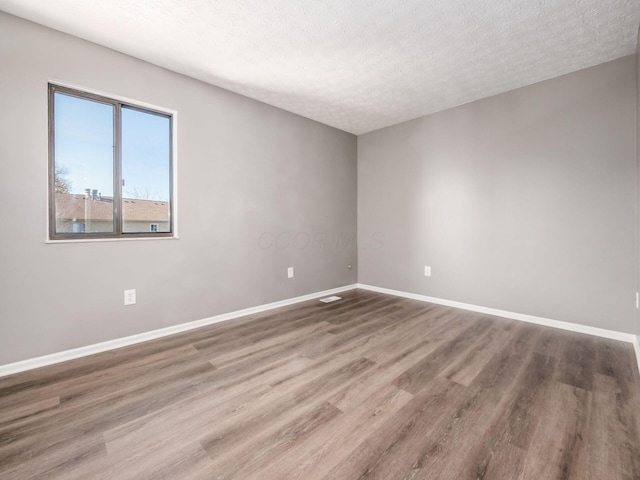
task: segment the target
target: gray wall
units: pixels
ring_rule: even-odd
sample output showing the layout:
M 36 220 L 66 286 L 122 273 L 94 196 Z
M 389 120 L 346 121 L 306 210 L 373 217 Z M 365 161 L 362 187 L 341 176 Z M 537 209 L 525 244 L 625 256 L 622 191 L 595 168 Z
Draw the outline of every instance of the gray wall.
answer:
M 354 136 L 55 31 L 0 13 L 0 97 L 3 110 L 0 120 L 0 197 L 2 230 L 0 237 L 0 364 L 4 364 L 335 287 L 356 282 L 356 140 Z M 161 106 L 178 111 L 179 240 L 134 241 L 70 244 L 45 244 L 47 183 L 47 81 L 58 80 Z M 137 288 L 138 305 L 123 307 L 123 289 Z M 295 279 L 286 279 L 286 267 L 295 266 Z M 269 234 L 281 234 L 278 245 L 271 245 Z
M 634 244 L 636 161 L 636 64 L 634 55 L 629 57 L 360 136 L 358 140 L 358 191 L 359 279 L 361 283 L 625 332 L 634 332 Z M 423 276 L 424 265 L 432 266 L 432 277 Z

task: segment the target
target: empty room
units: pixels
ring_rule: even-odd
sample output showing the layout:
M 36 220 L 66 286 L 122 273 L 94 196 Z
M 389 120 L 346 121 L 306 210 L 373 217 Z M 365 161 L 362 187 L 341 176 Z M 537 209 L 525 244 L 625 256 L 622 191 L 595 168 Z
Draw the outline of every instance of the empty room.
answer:
M 0 219 L 4 229 L 0 236 L 0 479 L 5 480 L 210 480 L 397 480 L 640 480 L 640 49 L 638 0 L 270 0 L 90 0 L 0 0 Z

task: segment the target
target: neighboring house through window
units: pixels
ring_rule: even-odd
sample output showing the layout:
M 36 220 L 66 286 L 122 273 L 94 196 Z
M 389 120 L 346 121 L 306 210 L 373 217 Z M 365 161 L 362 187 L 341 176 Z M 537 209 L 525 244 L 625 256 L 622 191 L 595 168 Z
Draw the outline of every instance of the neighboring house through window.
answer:
M 51 239 L 149 237 L 173 235 L 172 160 L 173 119 L 171 114 L 140 107 L 117 100 L 56 85 L 49 85 L 49 124 L 50 228 L 49 235 Z

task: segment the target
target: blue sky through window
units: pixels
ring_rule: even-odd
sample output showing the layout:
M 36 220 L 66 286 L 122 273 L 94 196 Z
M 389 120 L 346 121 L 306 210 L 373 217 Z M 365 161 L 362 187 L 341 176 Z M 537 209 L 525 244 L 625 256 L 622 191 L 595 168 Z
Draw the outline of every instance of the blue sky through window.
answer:
M 56 170 L 61 171 L 69 186 L 71 193 L 84 194 L 86 188 L 96 189 L 104 195 L 113 196 L 113 141 L 114 137 L 113 118 L 114 106 L 71 96 L 55 92 L 55 154 Z
M 96 189 L 104 196 L 113 197 L 114 135 L 114 106 L 57 92 L 55 96 L 55 162 L 58 169 L 62 167 L 63 175 L 69 184 L 71 193 L 84 194 L 86 189 Z M 122 107 L 122 175 L 124 180 L 123 197 L 168 201 L 170 196 L 170 121 L 168 117 Z
M 170 177 L 170 121 L 168 117 L 145 112 L 129 108 L 122 108 L 122 176 L 124 180 L 123 193 L 123 198 L 137 198 L 169 201 Z

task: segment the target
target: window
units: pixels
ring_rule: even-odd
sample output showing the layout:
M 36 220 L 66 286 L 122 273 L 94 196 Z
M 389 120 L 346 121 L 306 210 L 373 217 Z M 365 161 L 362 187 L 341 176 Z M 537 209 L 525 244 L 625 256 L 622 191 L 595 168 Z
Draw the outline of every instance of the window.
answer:
M 49 199 L 50 239 L 109 238 L 171 236 L 173 232 L 172 151 L 172 138 L 173 120 L 170 114 L 143 108 L 105 97 L 55 85 L 49 85 Z

